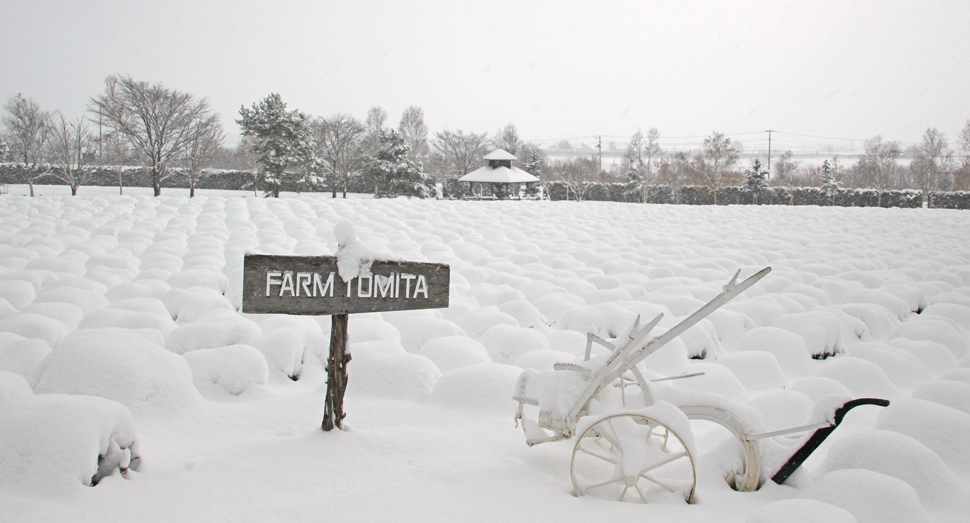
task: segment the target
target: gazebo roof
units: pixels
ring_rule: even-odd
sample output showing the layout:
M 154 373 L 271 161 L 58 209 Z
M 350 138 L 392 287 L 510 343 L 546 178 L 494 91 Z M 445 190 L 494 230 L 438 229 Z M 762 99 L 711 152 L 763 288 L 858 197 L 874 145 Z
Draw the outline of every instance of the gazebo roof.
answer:
M 503 166 L 494 168 L 488 166 L 484 166 L 476 170 L 461 177 L 458 181 L 465 182 L 508 183 L 520 183 L 537 182 L 539 179 L 525 171 L 516 167 L 507 167 Z M 504 151 L 498 150 L 503 153 L 508 154 Z
M 516 156 L 504 150 L 500 149 L 496 149 L 484 157 L 485 160 L 517 160 Z

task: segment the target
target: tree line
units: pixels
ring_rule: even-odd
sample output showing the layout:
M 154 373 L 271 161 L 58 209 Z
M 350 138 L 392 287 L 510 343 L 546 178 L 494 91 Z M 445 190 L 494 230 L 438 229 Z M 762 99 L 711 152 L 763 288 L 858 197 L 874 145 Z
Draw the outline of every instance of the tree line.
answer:
M 898 142 L 884 140 L 878 135 L 864 142 L 864 154 L 854 165 L 842 165 L 836 156 L 820 165 L 802 165 L 786 150 L 771 166 L 764 166 L 759 158 L 741 167 L 738 147 L 722 133 L 713 132 L 696 151 L 664 151 L 657 128 L 633 133 L 621 162 L 604 170 L 597 156 L 550 160 L 538 146 L 523 141 L 512 123 L 492 134 L 446 130 L 430 134 L 421 107 L 407 107 L 396 128 L 388 127 L 388 112 L 377 106 L 370 108 L 363 122 L 352 115 L 313 116 L 288 108 L 278 93 L 240 108 L 237 121 L 243 133 L 238 147 L 228 149 L 219 116 L 211 108 L 207 99 L 156 84 L 114 75 L 106 77 L 104 91 L 90 98 L 85 116 L 70 121 L 57 111 L 46 111 L 30 98 L 17 94 L 5 103 L 0 138 L 0 160 L 20 163 L 21 182 L 32 186 L 45 176 L 69 185 L 73 194 L 91 179 L 91 166 L 110 167 L 116 172 L 120 193 L 124 191 L 122 172 L 126 166 L 140 165 L 148 170 L 155 194 L 160 195 L 163 181 L 177 173 L 186 180 L 192 196 L 200 179 L 211 174 L 213 168 L 244 170 L 253 174 L 245 188 L 276 197 L 282 191 L 347 193 L 350 186 L 372 188 L 375 196 L 432 196 L 437 182 L 461 194 L 454 180 L 480 166 L 484 155 L 498 147 L 518 157 L 520 166 L 547 184 L 554 181 L 566 186 L 573 199 L 581 200 L 594 182 L 627 184 L 640 191 L 645 202 L 647 188 L 658 185 L 673 187 L 700 185 L 714 189 L 743 186 L 869 188 L 878 190 L 917 189 L 926 194 L 932 191 L 970 190 L 970 119 L 958 136 L 953 150 L 943 132 L 927 128 L 920 143 L 904 151 Z

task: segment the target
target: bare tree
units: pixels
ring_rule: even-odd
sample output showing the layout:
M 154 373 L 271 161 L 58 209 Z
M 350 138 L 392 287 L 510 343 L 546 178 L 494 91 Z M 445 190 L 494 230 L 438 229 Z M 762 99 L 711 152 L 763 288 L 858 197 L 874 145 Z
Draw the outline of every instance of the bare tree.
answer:
M 645 137 L 639 129 L 632 135 L 621 164 L 621 170 L 628 180 L 635 185 L 641 202 L 645 201 L 647 188 L 656 179 L 655 168 L 655 161 L 659 160 L 662 150 L 659 145 L 660 134 L 656 128 L 651 128 Z
M 372 106 L 368 111 L 365 121 L 366 133 L 365 140 L 367 143 L 368 154 L 375 154 L 380 145 L 380 131 L 384 128 L 388 115 L 385 110 L 378 106 Z
M 488 138 L 486 133 L 479 134 L 473 133 L 466 134 L 460 130 L 454 132 L 446 130 L 435 134 L 435 138 L 431 144 L 442 154 L 447 171 L 445 175 L 449 177 L 459 177 L 472 171 L 474 167 L 482 164 L 482 159 L 487 153 Z
M 210 113 L 207 117 L 196 119 L 189 131 L 190 135 L 187 143 L 178 159 L 180 164 L 184 168 L 189 181 L 190 189 L 190 197 L 194 197 L 197 182 L 202 176 L 202 170 L 210 165 L 219 156 L 225 136 L 219 117 Z
M 793 159 L 793 155 L 792 151 L 785 151 L 776 162 L 774 166 L 775 173 L 774 177 L 770 177 L 770 184 L 774 186 L 795 186 L 795 174 L 799 166 L 799 162 Z
M 409 106 L 402 115 L 399 127 L 399 133 L 406 143 L 410 148 L 410 152 L 408 156 L 412 161 L 419 161 L 424 159 L 429 153 L 428 138 L 428 130 L 424 120 L 424 114 L 422 108 L 415 106 Z
M 553 162 L 551 169 L 553 178 L 563 183 L 567 188 L 567 199 L 571 198 L 582 202 L 599 173 L 599 160 L 595 157 L 584 157 Z
M 57 118 L 53 118 L 50 127 L 50 134 L 46 145 L 48 159 L 52 165 L 51 176 L 64 182 L 70 187 L 72 196 L 77 195 L 78 188 L 90 178 L 91 172 L 85 169 L 87 163 L 86 156 L 92 142 L 92 138 L 84 119 L 80 118 L 76 121 L 67 121 L 62 114 L 56 113 Z
M 19 163 L 23 163 L 26 177 L 30 190 L 30 195 L 34 196 L 34 181 L 43 175 L 47 174 L 43 164 L 43 156 L 50 129 L 50 113 L 43 111 L 37 103 L 30 98 L 25 98 L 19 93 L 6 102 L 3 122 L 6 130 L 12 157 Z
M 884 142 L 880 134 L 864 142 L 864 154 L 854 168 L 852 186 L 877 189 L 881 192 L 899 186 L 901 181 L 901 170 L 897 160 L 903 155 L 899 143 L 894 141 Z M 881 206 L 881 193 L 879 202 Z
M 333 198 L 336 198 L 338 185 L 342 186 L 343 198 L 347 197 L 348 184 L 351 176 L 360 171 L 367 155 L 367 145 L 365 140 L 367 128 L 363 123 L 349 115 L 337 114 L 329 118 L 317 118 L 312 124 L 316 146 L 317 154 L 327 165 L 326 173 L 329 180 Z
M 125 137 L 150 170 L 155 195 L 159 196 L 161 192 L 161 182 L 171 175 L 166 169 L 170 163 L 179 157 L 192 138 L 192 130 L 195 123 L 212 116 L 206 99 L 196 100 L 193 95 L 166 88 L 162 84 L 136 81 L 130 77 L 119 77 L 114 75 L 107 77 L 105 92 L 90 99 L 90 112 L 99 114 L 107 127 Z
M 700 171 L 704 176 L 707 183 L 713 190 L 715 205 L 717 190 L 723 185 L 726 174 L 737 162 L 739 158 L 738 153 L 731 143 L 731 139 L 725 137 L 722 133 L 714 132 L 709 137 L 705 138 L 700 159 L 702 167 Z
M 504 150 L 509 153 L 517 156 L 523 147 L 523 143 L 518 134 L 516 127 L 510 123 L 498 131 L 492 139 L 492 144 L 495 148 Z
M 957 138 L 957 142 L 961 159 L 961 164 L 959 168 L 954 171 L 954 190 L 960 190 L 965 191 L 970 190 L 970 119 L 968 119 L 964 127 L 959 134 Z
M 913 159 L 910 165 L 910 173 L 914 187 L 922 191 L 925 197 L 929 199 L 929 191 L 936 190 L 949 190 L 952 186 L 952 182 L 950 170 L 953 164 L 952 152 L 948 147 L 948 143 L 943 133 L 936 128 L 928 128 L 923 136 L 921 144 L 910 149 Z M 933 202 L 927 201 L 929 206 Z

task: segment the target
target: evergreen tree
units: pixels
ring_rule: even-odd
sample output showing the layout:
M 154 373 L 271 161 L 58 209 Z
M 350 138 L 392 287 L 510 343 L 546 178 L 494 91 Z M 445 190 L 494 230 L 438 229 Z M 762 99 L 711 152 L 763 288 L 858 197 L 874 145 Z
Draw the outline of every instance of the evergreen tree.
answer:
M 379 142 L 378 149 L 369 160 L 365 169 L 365 176 L 375 185 L 375 198 L 403 196 L 425 198 L 435 195 L 434 181 L 429 175 L 422 173 L 418 164 L 409 158 L 410 148 L 399 133 L 393 130 L 382 129 L 379 133 Z
M 263 100 L 253 104 L 251 109 L 240 107 L 240 119 L 236 121 L 242 129 L 244 137 L 252 137 L 251 150 L 255 155 L 264 184 L 270 185 L 266 196 L 278 197 L 281 190 L 305 191 L 314 189 L 321 185 L 322 181 L 318 175 L 321 167 L 320 162 L 314 153 L 314 139 L 308 116 L 298 110 L 288 111 L 279 94 L 273 93 Z
M 830 204 L 834 203 L 833 200 L 841 185 L 839 181 L 836 178 L 832 164 L 830 164 L 828 160 L 823 161 L 822 169 L 823 183 L 822 188 L 826 195 L 830 199 Z
M 545 160 L 542 154 L 538 148 L 530 146 L 531 150 L 527 161 L 523 163 L 522 169 L 539 179 L 541 181 L 526 184 L 526 194 L 530 196 L 536 196 L 538 193 L 538 189 L 542 182 L 542 173 Z
M 759 159 L 754 159 L 751 168 L 745 171 L 746 179 L 746 189 L 753 193 L 753 203 L 757 206 L 759 197 L 768 188 L 767 177 L 767 171 L 763 167 Z

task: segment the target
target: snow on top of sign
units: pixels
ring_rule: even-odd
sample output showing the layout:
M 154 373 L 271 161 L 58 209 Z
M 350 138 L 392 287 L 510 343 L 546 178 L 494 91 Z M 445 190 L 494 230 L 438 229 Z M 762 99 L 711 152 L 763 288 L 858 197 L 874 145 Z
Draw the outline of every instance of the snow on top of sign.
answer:
M 334 234 L 338 244 L 338 248 L 336 253 L 338 270 L 339 275 L 344 282 L 348 282 L 357 276 L 367 276 L 371 275 L 370 268 L 374 260 L 401 261 L 390 254 L 380 252 L 363 242 L 358 237 L 354 225 L 348 221 L 340 221 L 334 227 Z

